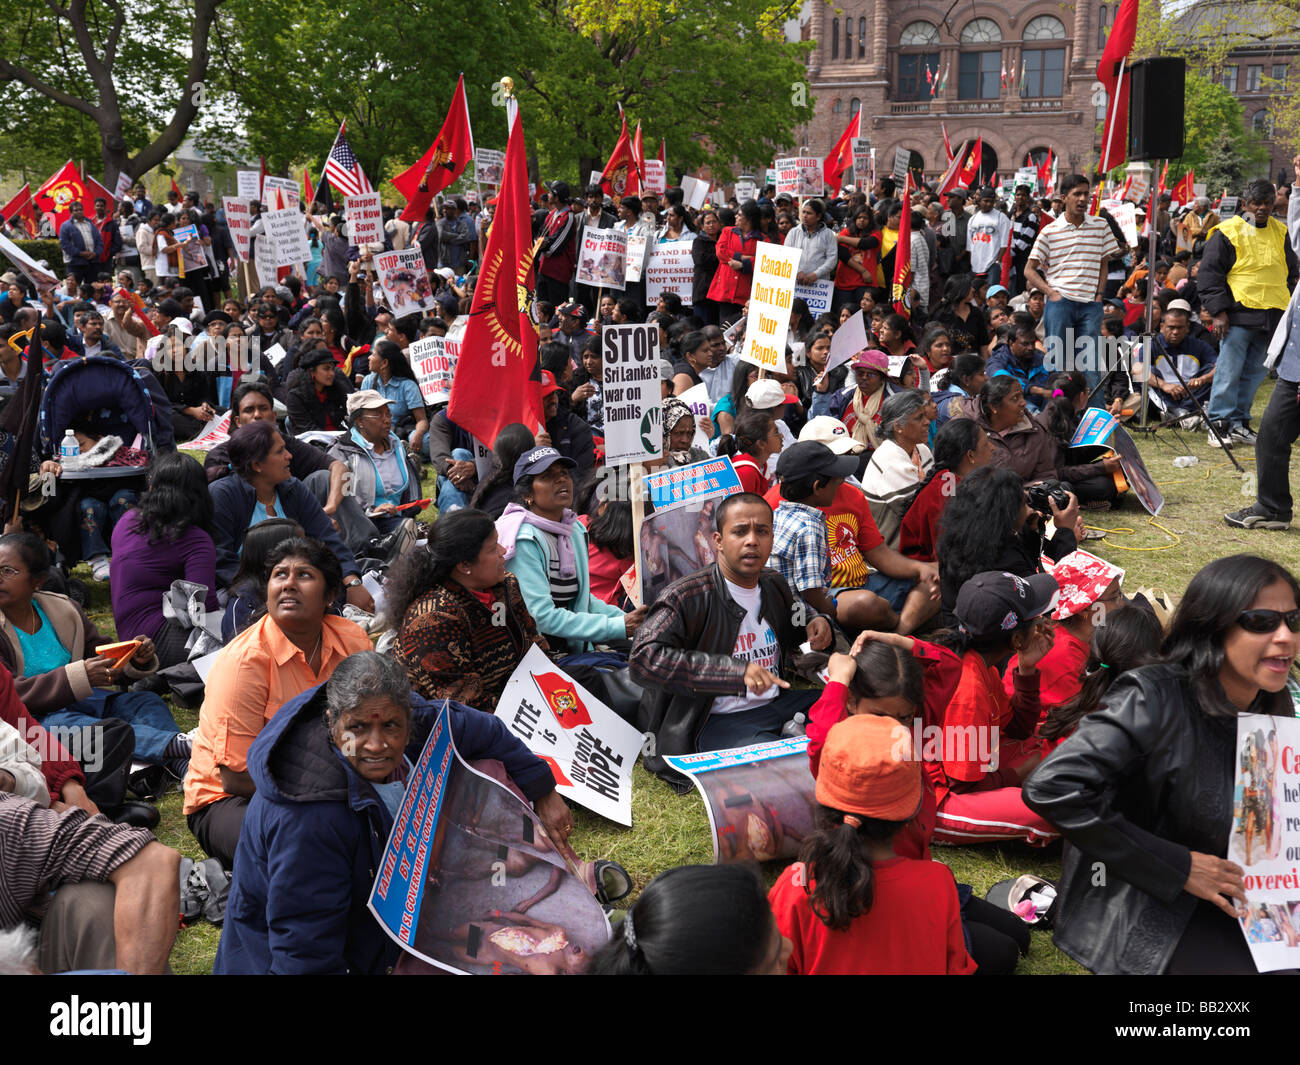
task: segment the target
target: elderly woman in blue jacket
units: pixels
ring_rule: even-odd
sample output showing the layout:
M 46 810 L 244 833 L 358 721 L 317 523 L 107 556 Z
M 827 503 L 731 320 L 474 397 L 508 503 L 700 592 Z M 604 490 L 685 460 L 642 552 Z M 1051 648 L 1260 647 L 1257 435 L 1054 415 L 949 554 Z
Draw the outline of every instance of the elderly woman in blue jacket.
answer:
M 310 689 L 281 708 L 250 748 L 248 766 L 256 788 L 241 831 L 223 931 L 214 966 L 216 974 L 383 974 L 397 961 L 399 951 L 366 906 L 406 786 L 418 732 L 426 735 L 442 707 L 412 694 L 404 667 L 374 651 L 346 657 L 326 684 Z M 499 759 L 516 788 L 531 802 L 551 838 L 564 842 L 572 828 L 572 815 L 556 792 L 553 773 L 494 717 L 449 702 L 453 741 L 464 760 Z
M 346 463 L 352 475 L 352 492 L 382 536 L 391 533 L 401 521 L 400 505 L 417 501 L 420 497 L 420 474 L 411 461 L 401 440 L 392 430 L 391 400 L 371 388 L 349 394 L 347 402 L 348 416 L 352 426 L 351 431 L 330 447 L 328 456 Z
M 509 504 L 497 522 L 498 540 L 506 551 L 506 569 L 516 576 L 528 610 L 551 646 L 566 646 L 574 655 L 589 650 L 592 644 L 626 640 L 634 634 L 646 615 L 644 606 L 628 614 L 590 594 L 587 531 L 573 511 L 574 489 L 570 471 L 577 464 L 552 447 L 544 446 L 527 450 L 514 465 L 514 480 L 517 502 Z

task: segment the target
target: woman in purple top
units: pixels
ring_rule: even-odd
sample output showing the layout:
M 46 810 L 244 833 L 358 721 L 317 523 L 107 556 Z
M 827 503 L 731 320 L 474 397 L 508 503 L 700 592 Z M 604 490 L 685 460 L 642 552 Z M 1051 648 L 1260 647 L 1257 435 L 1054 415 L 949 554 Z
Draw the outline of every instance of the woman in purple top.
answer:
M 202 466 L 193 459 L 177 452 L 156 457 L 150 474 L 148 491 L 112 530 L 111 603 L 118 633 L 146 633 L 153 639 L 162 668 L 184 662 L 189 631 L 174 620 L 164 619 L 162 602 L 175 580 L 184 580 L 206 587 L 205 607 L 209 612 L 220 609 L 216 595 L 215 549 L 209 533 L 214 508 Z

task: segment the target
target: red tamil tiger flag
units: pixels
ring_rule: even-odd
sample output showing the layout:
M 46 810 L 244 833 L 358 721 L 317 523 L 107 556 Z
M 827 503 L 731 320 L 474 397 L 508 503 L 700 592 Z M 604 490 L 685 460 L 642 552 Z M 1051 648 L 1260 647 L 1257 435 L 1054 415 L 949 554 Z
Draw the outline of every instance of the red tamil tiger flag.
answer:
M 950 165 L 953 160 L 953 153 L 948 135 L 946 129 L 946 124 L 941 121 L 941 127 L 943 138 L 946 160 Z
M 532 429 L 543 423 L 540 365 L 538 359 L 538 330 L 532 319 L 530 295 L 534 287 L 534 258 L 539 245 L 532 242 L 525 140 L 520 116 L 516 116 L 511 127 L 497 204 L 452 387 L 448 415 L 451 421 L 490 447 L 503 427 L 518 422 Z
M 550 672 L 542 674 L 532 674 L 534 682 L 560 726 L 568 730 L 584 725 L 592 724 L 590 714 L 577 691 L 575 684 L 572 680 L 558 673 Z
M 303 197 L 303 202 L 309 209 L 314 202 L 315 198 L 315 192 L 308 167 L 304 166 L 302 177 Z
M 841 186 L 844 173 L 855 165 L 852 155 L 852 139 L 859 137 L 861 110 L 859 109 L 850 119 L 845 129 L 823 162 L 823 176 L 826 185 L 830 187 L 832 196 L 838 196 Z
M 1193 186 L 1194 182 L 1194 170 L 1189 170 L 1184 177 L 1172 190 L 1171 199 L 1181 206 L 1190 203 L 1195 197 Z
M 978 137 L 969 151 L 954 157 L 940 181 L 938 192 L 941 196 L 958 187 L 971 188 L 978 178 L 982 161 L 982 137 Z
M 640 190 L 640 176 L 636 157 L 628 131 L 626 116 L 623 113 L 621 131 L 613 151 L 602 172 L 601 185 L 603 192 L 613 198 L 616 202 L 627 196 L 638 195 Z
M 33 198 L 29 183 L 25 183 L 23 187 L 0 209 L 0 213 L 6 222 L 12 223 L 15 218 L 21 218 L 25 223 L 29 236 L 35 238 L 37 231 L 37 225 L 35 220 Z
M 562 770 L 559 764 L 553 757 L 543 754 L 538 754 L 537 757 L 541 758 L 549 767 L 555 780 L 556 786 L 563 786 L 572 787 L 573 783 L 565 774 Z
M 457 180 L 473 160 L 474 146 L 463 77 L 461 73 L 448 113 L 440 130 L 430 147 L 414 165 L 393 179 L 393 185 L 409 201 L 401 216 L 402 220 L 414 222 L 423 221 L 434 197 Z
M 895 252 L 895 259 L 892 290 L 893 305 L 896 312 L 910 318 L 910 292 L 913 276 L 911 261 L 911 221 L 912 211 L 910 197 L 913 191 L 911 173 L 909 170 L 900 199 L 902 209 Z
M 645 159 L 641 123 L 639 119 L 638 121 L 632 142 L 633 156 L 635 160 L 637 172 L 639 176 L 643 177 L 645 173 Z
M 1097 68 L 1097 77 L 1106 90 L 1108 106 L 1103 136 L 1099 173 L 1106 173 L 1122 165 L 1127 157 L 1127 143 L 1130 76 L 1127 67 L 1127 59 L 1134 46 L 1137 28 L 1138 0 L 1123 0 L 1116 14 Z
M 51 215 L 55 233 L 70 216 L 70 207 L 73 202 L 81 202 L 87 214 L 93 216 L 93 202 L 87 205 L 87 187 L 76 165 L 70 159 L 33 194 L 33 199 L 43 212 Z

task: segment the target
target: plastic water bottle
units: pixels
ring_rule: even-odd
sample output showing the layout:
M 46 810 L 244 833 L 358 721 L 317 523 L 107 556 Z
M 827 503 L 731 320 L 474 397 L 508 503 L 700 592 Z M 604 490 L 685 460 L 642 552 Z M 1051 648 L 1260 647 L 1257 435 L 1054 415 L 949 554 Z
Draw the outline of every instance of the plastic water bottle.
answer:
M 806 734 L 806 716 L 801 712 L 797 712 L 790 721 L 786 722 L 781 731 L 782 738 L 790 738 L 802 736 Z
M 1177 456 L 1173 461 L 1173 466 L 1180 468 L 1184 468 L 1197 465 L 1199 462 L 1199 457 L 1192 455 Z
M 73 430 L 69 428 L 66 431 L 60 445 L 60 460 L 66 460 L 76 458 L 80 456 L 80 447 Z

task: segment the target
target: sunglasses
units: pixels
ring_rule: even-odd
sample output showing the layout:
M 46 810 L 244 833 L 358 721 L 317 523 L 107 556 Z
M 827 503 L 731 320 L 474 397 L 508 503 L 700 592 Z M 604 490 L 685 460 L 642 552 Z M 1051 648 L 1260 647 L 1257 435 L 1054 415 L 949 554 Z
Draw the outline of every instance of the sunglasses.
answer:
M 1257 634 L 1264 634 L 1276 631 L 1279 625 L 1284 623 L 1290 632 L 1300 632 L 1300 609 L 1285 612 L 1263 609 L 1247 610 L 1238 616 L 1237 622 L 1245 631 Z

